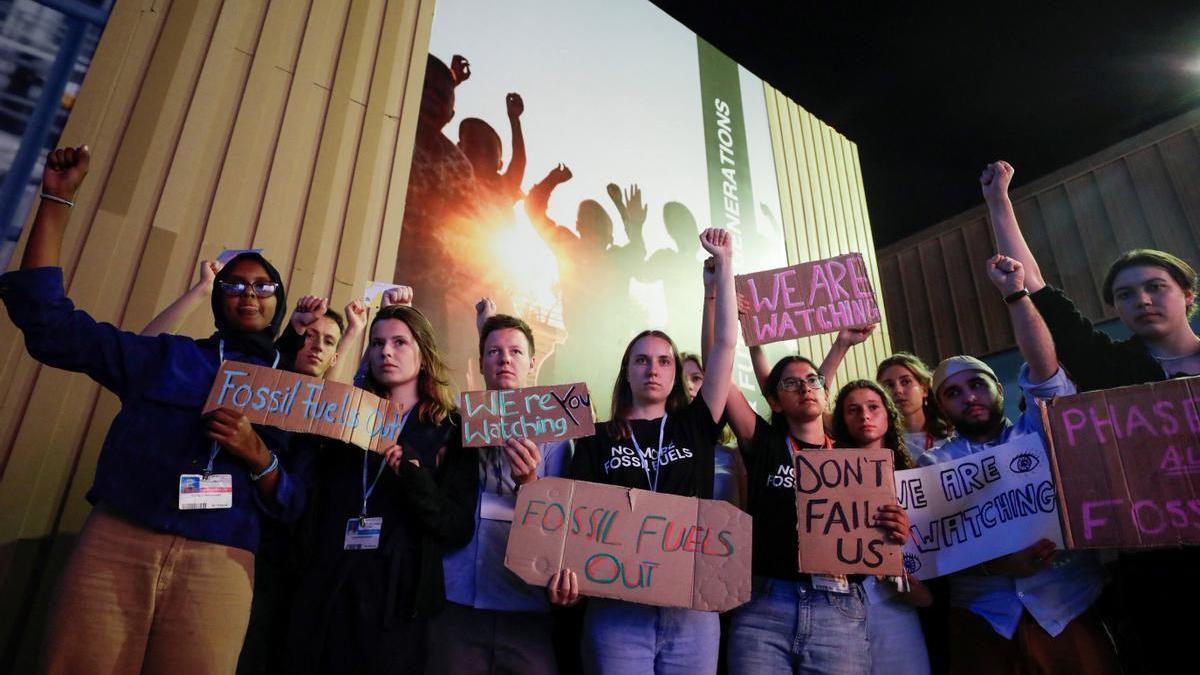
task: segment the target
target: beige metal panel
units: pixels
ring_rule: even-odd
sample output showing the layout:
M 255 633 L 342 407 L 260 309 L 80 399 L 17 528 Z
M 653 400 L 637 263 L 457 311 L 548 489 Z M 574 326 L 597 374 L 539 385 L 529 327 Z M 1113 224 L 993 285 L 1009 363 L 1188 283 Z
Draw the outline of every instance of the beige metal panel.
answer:
M 1095 175 L 1105 211 L 1110 221 L 1121 226 L 1114 226 L 1117 252 L 1138 247 L 1139 243 L 1152 240 L 1152 234 L 1139 205 L 1132 178 L 1124 161 L 1118 161 L 1096 168 Z M 1045 228 L 1041 227 L 1025 227 L 1039 234 Z M 1041 255 L 1041 251 L 1035 249 L 1035 254 Z
M 1196 254 L 1197 246 L 1186 218 L 1165 167 L 1158 146 L 1152 146 L 1130 154 L 1126 159 L 1133 177 L 1138 198 L 1150 226 L 1156 248 L 1176 253 L 1193 264 L 1198 262 Z
M 1200 176 L 1200 109 L 1196 109 L 1046 176 L 1019 185 L 1012 193 L 1015 212 L 1047 282 L 1064 289 L 1087 317 L 1098 322 L 1116 316 L 1102 301 L 1100 286 L 1110 263 L 1120 252 L 1141 246 L 1168 250 L 1195 265 L 1200 264 L 1200 191 L 1194 189 Z M 976 344 L 968 336 L 977 328 L 968 322 L 982 316 L 988 343 L 985 353 L 1013 347 L 1012 331 L 1002 307 L 994 301 L 982 266 L 969 269 L 980 299 L 974 307 L 958 306 L 954 315 L 934 318 L 945 323 L 941 330 L 959 334 L 965 345 Z M 981 205 L 880 250 L 881 260 L 897 260 L 902 270 L 906 258 L 923 243 L 956 231 L 965 239 L 973 261 L 984 260 L 994 248 L 989 227 L 980 227 L 987 215 L 986 206 Z M 893 314 L 902 302 L 909 317 L 923 310 L 910 304 L 922 300 L 908 287 L 905 292 L 884 294 Z M 947 259 L 927 274 L 941 284 L 954 272 Z M 897 341 L 897 346 L 919 351 L 928 347 L 916 333 Z
M 1171 136 L 1163 140 L 1159 147 L 1171 184 L 1174 194 L 1179 198 L 1181 207 L 1189 225 L 1194 240 L 1200 242 L 1200 174 L 1200 145 L 1195 128 Z
M 864 255 L 869 275 L 883 302 L 883 291 L 872 240 L 856 146 L 767 84 L 765 91 L 781 206 L 781 215 L 789 263 L 813 260 L 849 252 L 859 252 Z M 890 353 L 890 333 L 885 326 L 862 345 L 851 351 L 841 369 L 838 382 L 873 377 L 876 364 Z M 820 361 L 836 336 L 823 335 L 797 340 L 797 351 Z
M 411 36 L 401 33 L 407 24 L 413 25 L 412 3 L 391 3 L 380 22 L 382 26 L 366 108 L 357 161 L 345 217 L 341 246 L 337 257 L 331 296 L 335 306 L 340 307 L 362 291 L 363 283 L 373 279 L 377 260 L 382 248 L 389 248 L 394 262 L 396 244 L 385 246 L 380 243 L 389 189 L 396 138 L 399 128 L 397 117 L 411 65 Z
M 64 144 L 90 143 L 93 148 L 114 148 L 126 128 L 129 104 L 136 96 L 164 19 L 164 14 L 144 12 L 136 4 L 126 2 L 114 7 L 104 38 L 98 46 L 90 69 L 62 137 Z M 0 367 L 7 383 L 0 395 L 0 476 L 5 471 L 15 438 L 28 405 L 35 374 L 40 367 L 26 355 L 21 337 L 4 313 L 0 318 Z M 62 259 L 67 279 L 73 271 L 88 230 L 97 210 L 98 198 L 114 163 L 111 155 L 96 154 L 92 160 L 89 179 L 80 190 L 72 216 L 72 226 L 65 232 Z M 17 249 L 23 248 L 28 230 L 26 226 Z M 13 257 L 13 268 L 19 263 L 19 255 Z
M 143 2 L 118 0 L 64 133 L 62 143 L 90 143 L 95 158 L 66 232 L 62 261 L 72 299 L 95 316 L 135 330 L 193 280 L 198 261 L 230 246 L 263 245 L 287 277 L 295 268 L 322 269 L 324 291 L 330 290 L 335 270 L 351 279 L 394 266 L 433 8 L 431 1 L 365 0 L 357 2 L 280 0 Z M 0 642 L 19 645 L 18 672 L 34 670 L 45 606 L 71 539 L 89 510 L 82 496 L 92 481 L 97 453 L 120 403 L 85 377 L 38 366 L 26 354 L 19 334 L 4 315 L 0 325 L 0 465 Z M 194 334 L 212 330 L 206 306 L 186 326 Z M 321 252 L 300 246 L 301 235 L 319 232 L 337 235 L 321 239 Z M 347 211 L 346 201 L 363 201 Z
M 300 230 L 311 192 L 315 189 L 314 173 L 332 88 L 332 79 L 349 13 L 349 2 L 342 0 L 322 0 L 313 3 L 307 19 L 279 133 L 279 138 L 268 174 L 268 180 L 256 224 L 247 243 L 263 249 L 280 271 L 291 293 L 297 297 L 312 292 L 312 287 L 293 286 L 291 279 Z M 300 265 L 312 267 L 307 260 Z
M 142 89 L 134 105 L 130 121 L 79 260 L 78 272 L 68 287 L 69 296 L 98 319 L 119 324 L 129 300 L 129 292 L 144 246 L 147 226 L 160 194 L 165 165 L 172 155 L 179 128 L 196 81 L 198 65 L 207 48 L 216 13 L 205 7 L 174 5 L 167 17 Z M 88 379 L 44 368 L 30 395 L 30 409 L 38 414 L 22 419 L 0 486 L 0 540 L 47 535 L 60 503 L 46 492 L 64 489 L 62 477 L 70 468 L 61 452 L 45 452 L 46 448 L 76 447 L 81 433 L 78 417 L 89 415 L 99 388 Z M 168 93 L 167 97 L 152 96 L 145 87 L 151 86 Z M 208 30 L 191 31 L 197 25 Z
M 374 67 L 384 4 L 382 0 L 354 0 L 350 7 L 320 141 L 312 184 L 321 188 L 310 191 L 304 215 L 289 287 L 296 296 L 310 293 L 328 297 L 332 285 L 333 273 L 350 194 L 350 186 L 357 160 L 366 105 L 359 101 L 365 98 L 364 82 L 369 81 Z
M 152 222 L 150 233 L 124 319 L 126 325 L 134 329 L 143 326 L 187 289 L 195 281 L 174 271 L 197 267 L 195 263 L 209 215 L 215 189 L 228 151 L 232 129 L 242 101 L 252 56 L 246 50 L 247 30 L 257 35 L 262 26 L 267 6 L 265 0 L 223 3 L 202 67 L 201 73 L 188 107 L 186 118 L 167 171 L 167 179 Z

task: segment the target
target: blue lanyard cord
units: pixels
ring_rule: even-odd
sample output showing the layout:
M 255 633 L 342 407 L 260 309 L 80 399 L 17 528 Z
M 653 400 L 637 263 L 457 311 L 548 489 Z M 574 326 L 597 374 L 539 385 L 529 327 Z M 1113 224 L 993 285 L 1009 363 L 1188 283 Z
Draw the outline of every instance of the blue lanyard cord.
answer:
M 367 480 L 368 472 L 368 458 L 370 451 L 364 448 L 364 453 L 362 467 L 362 487 L 363 491 L 362 504 L 359 517 L 364 519 L 367 515 L 367 506 L 369 497 L 373 492 L 387 464 L 386 458 L 383 458 L 374 478 L 368 486 Z M 399 440 L 400 435 L 404 428 L 412 410 L 410 409 L 403 416 L 396 434 L 397 440 Z
M 211 446 L 209 459 L 203 474 L 206 479 L 213 473 L 215 459 L 221 449 L 218 443 L 214 441 Z M 218 352 L 219 356 L 218 369 L 225 359 L 224 342 L 222 338 L 218 345 Z M 280 360 L 280 353 L 276 350 L 274 360 L 271 367 L 273 370 L 277 367 Z
M 654 475 L 653 482 L 651 479 L 648 455 L 641 449 L 631 424 L 630 427 L 630 438 L 641 461 L 642 467 L 646 475 L 648 485 L 653 492 L 657 492 L 657 488 L 661 470 L 661 461 L 665 427 L 668 415 L 664 413 L 660 426 L 659 434 L 654 466 Z

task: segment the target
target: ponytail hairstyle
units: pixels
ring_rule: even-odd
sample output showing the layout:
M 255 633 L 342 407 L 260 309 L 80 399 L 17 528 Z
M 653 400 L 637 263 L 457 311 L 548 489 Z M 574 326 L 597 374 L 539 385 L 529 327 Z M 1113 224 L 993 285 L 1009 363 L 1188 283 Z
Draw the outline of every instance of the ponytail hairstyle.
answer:
M 385 320 L 398 320 L 404 322 L 410 330 L 418 347 L 421 361 L 417 385 L 419 401 L 417 407 L 418 418 L 423 422 L 436 425 L 444 421 L 456 408 L 449 386 L 450 382 L 448 370 L 444 359 L 438 348 L 431 325 L 420 311 L 410 306 L 402 305 L 391 305 L 380 310 L 372 322 L 371 329 L 378 323 Z M 362 387 L 385 398 L 389 393 L 386 388 L 379 384 L 368 364 Z

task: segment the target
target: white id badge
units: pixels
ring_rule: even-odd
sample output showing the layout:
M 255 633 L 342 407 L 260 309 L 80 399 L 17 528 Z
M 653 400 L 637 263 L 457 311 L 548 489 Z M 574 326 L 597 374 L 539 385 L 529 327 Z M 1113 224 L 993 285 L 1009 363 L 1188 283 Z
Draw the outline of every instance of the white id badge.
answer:
M 811 579 L 812 585 L 815 589 L 840 594 L 850 594 L 850 584 L 846 575 L 826 575 L 812 574 Z
M 351 517 L 347 523 L 344 540 L 344 550 L 373 550 L 379 547 L 383 517 Z
M 498 495 L 485 492 L 480 497 L 480 515 L 482 519 L 511 522 L 514 518 L 514 513 L 516 501 L 516 495 Z
M 180 476 L 179 485 L 178 508 L 182 510 L 225 509 L 232 507 L 232 476 L 228 474 L 212 474 L 206 477 L 199 474 L 184 474 Z

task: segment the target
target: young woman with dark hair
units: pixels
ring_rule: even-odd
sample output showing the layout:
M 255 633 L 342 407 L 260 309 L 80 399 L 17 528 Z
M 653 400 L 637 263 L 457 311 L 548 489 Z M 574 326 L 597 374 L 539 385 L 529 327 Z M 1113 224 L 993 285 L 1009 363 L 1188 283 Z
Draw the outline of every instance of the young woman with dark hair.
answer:
M 934 598 L 922 582 L 907 574 L 903 577 L 867 577 L 863 582 L 867 597 L 867 627 L 871 661 L 871 673 L 878 675 L 927 675 L 930 671 L 929 657 L 921 624 L 916 608 L 929 606 Z M 878 383 L 868 380 L 857 380 L 846 384 L 838 394 L 833 414 L 834 437 L 838 446 L 868 449 L 886 448 L 892 451 L 895 470 L 912 469 L 916 464 L 906 446 L 906 435 L 902 414 L 885 390 Z
M 279 273 L 257 253 L 237 256 L 216 274 L 210 300 L 217 331 L 204 341 L 176 335 L 141 336 L 95 320 L 67 299 L 59 259 L 63 233 L 74 196 L 87 171 L 90 155 L 86 147 L 57 149 L 47 157 L 42 196 L 19 270 L 0 277 L 0 292 L 13 322 L 22 330 L 29 354 L 50 367 L 84 373 L 121 398 L 121 407 L 106 436 L 88 499 L 94 505 L 60 580 L 44 653 L 48 673 L 233 672 L 249 616 L 255 554 L 264 517 L 295 520 L 305 507 L 304 471 L 288 456 L 285 433 L 255 427 L 234 411 L 220 408 L 206 419 L 201 414 L 221 361 L 234 360 L 269 367 L 279 361 L 272 342 L 287 313 Z
M 701 245 L 715 258 L 715 338 L 704 368 L 704 385 L 690 403 L 683 382 L 683 364 L 673 341 L 662 331 L 644 330 L 626 347 L 613 391 L 611 421 L 598 426 L 596 435 L 579 441 L 568 473 L 572 478 L 692 497 L 712 497 L 715 449 L 722 411 L 730 387 L 736 332 L 736 308 L 731 261 L 731 234 L 721 229 L 709 229 L 700 234 Z M 599 673 L 689 672 L 699 674 L 716 672 L 719 629 L 717 613 L 592 598 L 587 608 L 582 649 L 586 672 Z M 557 589 L 552 580 L 551 600 L 559 604 L 570 603 L 574 594 Z M 569 569 L 562 576 L 574 578 Z
M 427 620 L 444 605 L 442 553 L 465 545 L 472 538 L 478 479 L 474 454 L 461 449 L 461 427 L 449 389 L 448 371 L 436 344 L 430 324 L 418 310 L 401 304 L 382 308 L 370 325 L 364 388 L 404 408 L 398 441 L 380 456 L 347 444 L 331 441 L 322 449 L 306 535 L 312 548 L 299 591 L 291 628 L 288 673 L 349 673 L 422 672 L 425 667 Z

